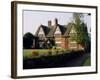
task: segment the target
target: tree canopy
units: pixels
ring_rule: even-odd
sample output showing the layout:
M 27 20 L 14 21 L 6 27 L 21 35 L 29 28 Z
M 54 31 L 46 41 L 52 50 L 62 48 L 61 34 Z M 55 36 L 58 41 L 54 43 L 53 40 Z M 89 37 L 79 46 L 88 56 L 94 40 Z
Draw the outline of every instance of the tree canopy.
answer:
M 33 42 L 34 37 L 32 33 L 29 32 L 27 33 L 23 36 L 23 48 L 28 49 L 32 48 Z
M 77 34 L 73 34 L 73 36 L 71 36 L 71 39 L 76 41 L 76 42 L 80 44 L 86 48 L 88 45 L 88 44 L 90 41 L 88 34 L 87 25 L 80 19 L 85 16 L 82 15 L 84 14 L 78 13 L 73 13 L 74 27 L 76 31 Z

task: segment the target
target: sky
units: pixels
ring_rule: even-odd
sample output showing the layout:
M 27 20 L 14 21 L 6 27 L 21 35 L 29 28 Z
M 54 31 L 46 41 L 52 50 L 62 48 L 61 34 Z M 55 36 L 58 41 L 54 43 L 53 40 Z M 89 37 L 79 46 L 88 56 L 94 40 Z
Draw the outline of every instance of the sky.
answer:
M 54 23 L 55 18 L 59 19 L 58 20 L 58 23 L 62 25 L 66 25 L 73 20 L 73 13 L 67 12 L 57 12 L 47 11 L 49 12 L 45 11 L 36 11 L 28 10 L 24 10 L 23 13 L 23 35 L 28 32 L 30 32 L 34 35 L 36 32 L 36 31 L 41 24 L 45 25 L 46 27 L 48 25 L 48 21 L 51 20 L 52 22 L 53 25 Z M 84 17 L 83 18 L 84 22 L 86 23 L 88 28 L 88 32 L 90 32 L 91 22 L 91 16 L 87 15 L 87 13 L 83 13 Z

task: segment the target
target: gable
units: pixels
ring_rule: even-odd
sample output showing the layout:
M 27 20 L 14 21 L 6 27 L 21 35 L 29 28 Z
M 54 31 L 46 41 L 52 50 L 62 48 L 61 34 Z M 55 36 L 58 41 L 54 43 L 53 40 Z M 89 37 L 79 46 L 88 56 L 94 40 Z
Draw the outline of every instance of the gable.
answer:
M 41 26 L 38 34 L 43 34 L 44 36 L 44 32 Z
M 67 24 L 69 25 L 65 25 L 66 27 L 66 32 L 64 34 L 65 37 L 70 36 L 70 34 L 75 33 L 76 33 L 76 31 L 74 27 L 75 25 L 72 23 Z
M 61 32 L 58 26 L 55 31 L 55 34 L 61 34 Z

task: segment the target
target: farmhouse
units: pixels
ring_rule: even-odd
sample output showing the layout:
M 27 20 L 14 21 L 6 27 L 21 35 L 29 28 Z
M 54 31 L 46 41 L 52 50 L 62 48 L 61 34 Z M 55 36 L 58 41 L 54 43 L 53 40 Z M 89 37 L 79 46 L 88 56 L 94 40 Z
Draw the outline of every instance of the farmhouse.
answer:
M 74 24 L 75 23 L 68 23 L 68 25 L 61 25 L 59 24 L 57 19 L 55 19 L 54 22 L 54 24 L 52 24 L 52 21 L 48 21 L 48 26 L 43 25 L 41 24 L 38 28 L 35 35 L 35 36 L 39 37 L 38 38 L 37 42 L 38 40 L 38 46 L 41 48 L 50 47 L 51 48 L 53 46 L 60 47 L 58 48 L 63 48 L 71 50 L 80 50 L 85 48 L 83 47 L 75 41 L 73 40 L 71 40 L 71 35 L 76 34 L 77 34 L 74 27 L 75 27 Z

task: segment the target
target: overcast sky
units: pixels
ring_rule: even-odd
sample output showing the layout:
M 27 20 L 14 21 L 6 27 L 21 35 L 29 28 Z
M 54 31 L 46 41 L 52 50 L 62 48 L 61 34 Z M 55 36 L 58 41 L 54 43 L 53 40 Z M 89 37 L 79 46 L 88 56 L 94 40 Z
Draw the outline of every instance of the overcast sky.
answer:
M 48 24 L 48 20 L 51 20 L 53 25 L 54 23 L 55 18 L 59 19 L 58 20 L 58 23 L 62 25 L 67 25 L 70 21 L 71 23 L 73 16 L 72 18 L 73 14 L 74 13 L 64 12 L 55 12 L 49 11 L 51 12 L 43 11 L 33 11 L 29 10 L 31 11 L 27 10 L 24 10 L 23 13 L 23 34 L 28 33 L 26 32 L 30 32 L 34 35 L 36 31 L 40 24 L 41 25 L 42 24 L 47 26 Z M 84 14 L 83 13 L 84 17 L 83 19 L 85 23 L 86 23 L 88 27 L 88 32 L 90 30 L 91 24 L 91 16 L 90 16 L 85 13 Z

